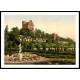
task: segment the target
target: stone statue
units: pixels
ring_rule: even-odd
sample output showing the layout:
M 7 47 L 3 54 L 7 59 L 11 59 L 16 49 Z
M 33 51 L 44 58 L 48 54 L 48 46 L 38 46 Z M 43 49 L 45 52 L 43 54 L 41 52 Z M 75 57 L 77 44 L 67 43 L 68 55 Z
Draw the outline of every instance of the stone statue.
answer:
M 21 50 L 22 52 L 21 42 L 19 45 L 19 61 L 22 61 L 22 55 Z
M 20 42 L 19 49 L 19 53 L 21 53 L 22 49 L 21 44 Z

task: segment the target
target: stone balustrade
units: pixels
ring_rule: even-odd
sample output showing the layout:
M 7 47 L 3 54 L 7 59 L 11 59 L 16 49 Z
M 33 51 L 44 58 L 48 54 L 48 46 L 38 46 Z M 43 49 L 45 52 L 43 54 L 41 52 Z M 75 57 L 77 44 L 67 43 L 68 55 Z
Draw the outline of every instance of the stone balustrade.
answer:
M 51 48 L 49 49 L 55 51 L 75 51 L 75 48 L 68 48 L 61 47 L 57 48 Z M 47 50 L 48 52 L 49 48 L 45 48 L 46 52 Z M 37 48 L 34 48 L 34 50 L 37 50 Z M 43 48 L 40 48 L 40 50 L 43 50 Z

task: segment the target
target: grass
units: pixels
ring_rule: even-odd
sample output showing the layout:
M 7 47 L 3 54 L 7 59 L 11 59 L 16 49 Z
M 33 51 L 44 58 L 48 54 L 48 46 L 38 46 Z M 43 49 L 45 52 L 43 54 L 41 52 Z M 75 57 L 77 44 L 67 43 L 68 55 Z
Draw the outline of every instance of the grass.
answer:
M 58 53 L 59 54 L 53 53 L 55 54 L 47 53 L 35 53 L 29 52 L 25 52 L 21 54 L 23 54 L 23 57 L 29 56 L 27 57 L 40 56 L 45 57 L 43 60 L 39 61 L 32 61 L 18 62 L 10 62 L 10 64 L 57 64 L 55 63 L 62 64 L 75 64 L 75 55 L 69 54 L 64 55 L 62 52 L 62 56 L 60 52 L 60 54 Z M 15 53 L 14 56 L 17 56 L 18 54 L 19 53 Z M 7 62 L 7 64 L 8 64 L 8 63 Z
M 23 53 L 24 58 L 25 57 L 28 56 L 32 57 L 35 56 L 39 56 L 37 54 L 33 54 L 29 52 L 27 52 Z

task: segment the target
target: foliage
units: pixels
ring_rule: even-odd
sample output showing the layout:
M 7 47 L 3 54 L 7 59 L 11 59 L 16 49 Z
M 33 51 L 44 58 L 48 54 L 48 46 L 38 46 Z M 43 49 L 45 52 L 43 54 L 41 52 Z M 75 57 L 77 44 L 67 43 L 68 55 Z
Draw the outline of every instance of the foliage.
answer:
M 44 49 L 42 50 L 46 50 L 46 48 L 50 48 L 48 49 L 53 48 L 57 48 L 57 51 L 59 51 L 59 47 L 62 47 L 60 48 L 64 47 L 65 49 L 64 48 L 65 52 L 67 48 L 70 47 L 74 47 L 75 49 L 75 43 L 72 39 L 68 38 L 65 38 L 57 36 L 57 40 L 55 42 L 54 38 L 54 34 L 56 33 L 48 34 L 50 33 L 44 33 L 46 32 L 39 30 L 41 29 L 35 29 L 35 31 L 33 32 L 26 28 L 17 29 L 19 28 L 17 27 L 15 27 L 10 30 L 12 31 L 8 31 L 8 27 L 7 25 L 4 31 L 6 36 L 7 34 L 8 38 L 6 39 L 5 40 L 5 49 L 8 48 L 18 48 L 19 44 L 21 43 L 23 47 L 23 49 L 29 50 L 30 49 L 34 50 L 32 49 L 37 48 L 39 51 L 41 47 L 42 48 Z M 67 41 L 68 43 L 69 44 L 64 44 L 58 43 L 58 40 L 63 41 Z M 37 40 L 36 39 L 40 40 L 41 38 L 42 40 L 43 41 L 43 39 L 46 39 L 46 42 L 39 42 L 33 40 Z M 32 39 L 32 41 L 28 41 L 24 40 L 25 38 L 28 39 Z M 20 41 L 20 37 L 22 40 L 23 41 Z

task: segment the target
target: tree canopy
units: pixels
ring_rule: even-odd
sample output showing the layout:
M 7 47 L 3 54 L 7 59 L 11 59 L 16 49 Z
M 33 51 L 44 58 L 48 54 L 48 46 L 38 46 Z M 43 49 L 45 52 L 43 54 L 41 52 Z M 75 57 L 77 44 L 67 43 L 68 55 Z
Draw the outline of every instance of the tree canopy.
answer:
M 8 42 L 6 42 L 7 41 L 12 41 L 13 44 L 15 45 L 15 44 L 19 45 L 20 43 L 24 44 L 25 45 L 31 45 L 32 47 L 36 45 L 38 48 L 43 46 L 44 48 L 47 47 L 67 47 L 71 46 L 74 47 L 75 46 L 75 42 L 71 39 L 69 38 L 65 38 L 58 36 L 57 35 L 56 40 L 55 42 L 54 37 L 55 33 L 50 34 L 48 33 L 43 32 L 45 31 L 41 31 L 41 30 L 36 28 L 34 32 L 30 31 L 29 29 L 25 28 L 18 29 L 18 27 L 15 27 L 10 30 L 12 31 L 8 31 L 8 27 L 7 25 L 4 31 L 5 33 L 5 37 L 7 34 L 8 38 L 8 39 L 5 41 L 7 46 L 8 44 Z M 45 38 L 46 42 L 39 42 L 37 44 L 37 41 L 35 42 L 30 42 L 30 44 L 26 44 L 27 42 L 26 41 L 22 41 L 22 43 L 20 40 L 20 35 L 22 35 L 23 39 L 27 38 L 25 39 L 32 38 L 32 41 L 35 39 L 41 40 L 40 39 L 43 41 Z M 67 44 L 61 44 L 57 42 L 59 41 L 65 41 L 69 43 Z M 9 42 L 10 45 L 11 42 Z

